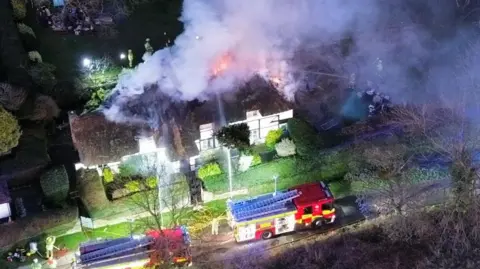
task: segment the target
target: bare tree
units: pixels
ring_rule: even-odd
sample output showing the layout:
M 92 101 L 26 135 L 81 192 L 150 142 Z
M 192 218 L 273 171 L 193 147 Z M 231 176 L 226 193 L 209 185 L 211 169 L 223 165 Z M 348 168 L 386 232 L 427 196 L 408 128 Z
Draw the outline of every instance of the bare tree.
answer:
M 419 196 L 428 190 L 428 186 L 419 183 L 426 180 L 434 179 L 436 175 L 427 173 L 419 169 L 412 168 L 415 152 L 409 149 L 409 145 L 401 141 L 396 137 L 392 137 L 386 141 L 378 142 L 365 142 L 354 146 L 357 157 L 349 163 L 351 170 L 347 175 L 347 179 L 351 180 L 354 185 L 360 187 L 361 191 L 360 195 L 367 199 L 373 199 L 379 213 L 392 213 L 403 214 L 423 201 Z
M 147 230 L 153 229 L 160 230 L 170 227 L 175 227 L 186 224 L 187 218 L 191 211 L 189 189 L 185 176 L 182 174 L 172 174 L 170 170 L 168 161 L 162 162 L 158 161 L 154 156 L 145 155 L 140 157 L 141 169 L 133 174 L 138 174 L 138 176 L 131 176 L 125 183 L 126 188 L 135 193 L 126 198 L 134 205 L 142 211 L 148 213 L 148 217 L 135 220 L 142 230 Z

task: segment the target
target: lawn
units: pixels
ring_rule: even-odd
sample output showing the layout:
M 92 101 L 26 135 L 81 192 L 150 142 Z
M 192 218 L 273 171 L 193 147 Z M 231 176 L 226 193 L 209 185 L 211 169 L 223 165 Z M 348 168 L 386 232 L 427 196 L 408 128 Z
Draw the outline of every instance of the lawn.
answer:
M 346 162 L 343 155 L 337 154 L 334 156 L 327 156 L 314 162 L 306 162 L 297 158 L 280 158 L 251 168 L 245 172 L 241 173 L 235 174 L 232 181 L 234 190 L 243 189 L 245 188 L 249 190 L 249 195 L 255 195 L 275 191 L 273 176 L 278 174 L 277 189 L 279 190 L 288 188 L 299 184 L 322 181 L 328 182 L 332 191 L 337 197 L 349 194 L 351 190 L 349 182 L 344 181 L 343 177 L 347 171 Z M 205 178 L 205 184 L 208 191 L 215 193 L 221 193 L 228 192 L 229 185 L 227 173 L 219 175 Z
M 114 225 L 107 226 L 92 230 L 86 233 L 82 232 L 62 236 L 57 238 L 57 246 L 64 246 L 71 250 L 77 249 L 80 243 L 99 238 L 116 238 L 128 236 L 130 235 L 130 223 L 125 222 Z M 183 223 L 200 224 L 201 227 L 210 223 L 212 216 L 215 217 L 219 216 L 225 213 L 226 209 L 226 200 L 217 200 L 204 204 L 204 210 L 200 213 L 196 213 L 190 210 L 188 210 L 185 214 Z M 134 234 L 140 234 L 145 232 L 145 226 L 142 225 L 142 219 L 133 223 L 131 227 Z M 170 213 L 163 213 L 164 223 L 170 223 L 171 215 Z M 198 227 L 192 227 L 193 229 Z

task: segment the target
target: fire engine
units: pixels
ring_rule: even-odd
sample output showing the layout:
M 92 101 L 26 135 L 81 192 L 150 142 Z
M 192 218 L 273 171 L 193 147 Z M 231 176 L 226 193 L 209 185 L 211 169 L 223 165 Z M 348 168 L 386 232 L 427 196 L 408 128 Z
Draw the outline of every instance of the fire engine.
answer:
M 333 205 L 334 198 L 329 188 L 324 182 L 299 185 L 287 190 L 263 195 L 248 199 L 236 201 L 227 201 L 227 216 L 230 226 L 234 232 L 235 240 L 239 242 L 262 239 L 268 239 L 274 236 L 294 231 L 307 227 L 319 227 L 325 224 L 329 224 L 334 222 L 336 217 Z
M 190 236 L 186 228 L 182 226 L 178 228 L 148 231 L 145 235 L 106 240 L 97 240 L 84 243 L 80 245 L 76 260 L 77 268 L 102 269 L 129 269 L 154 268 L 158 265 L 168 262 L 175 265 L 180 266 L 191 265 L 192 261 L 190 246 L 191 241 Z

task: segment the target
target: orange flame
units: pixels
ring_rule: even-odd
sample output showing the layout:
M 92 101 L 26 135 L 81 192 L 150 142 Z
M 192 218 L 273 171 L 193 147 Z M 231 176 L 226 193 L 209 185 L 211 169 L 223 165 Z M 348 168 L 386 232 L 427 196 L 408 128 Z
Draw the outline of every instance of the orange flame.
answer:
M 216 61 L 213 66 L 212 71 L 213 76 L 215 76 L 215 77 L 222 74 L 224 71 L 228 69 L 231 64 L 233 60 L 233 56 L 229 53 L 225 53 L 220 57 Z

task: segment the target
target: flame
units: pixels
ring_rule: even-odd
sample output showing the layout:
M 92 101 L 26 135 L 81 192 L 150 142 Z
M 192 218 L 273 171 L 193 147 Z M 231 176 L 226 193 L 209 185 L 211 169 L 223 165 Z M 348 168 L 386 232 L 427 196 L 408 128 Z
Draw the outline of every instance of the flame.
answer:
M 213 76 L 216 77 L 216 76 L 220 75 L 227 70 L 233 61 L 233 57 L 231 53 L 225 53 L 217 59 L 213 65 L 212 72 Z

